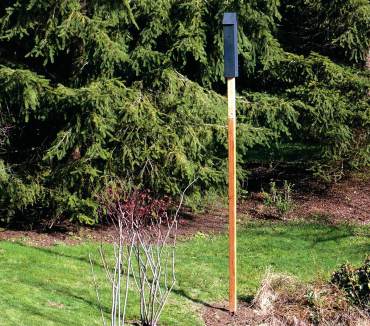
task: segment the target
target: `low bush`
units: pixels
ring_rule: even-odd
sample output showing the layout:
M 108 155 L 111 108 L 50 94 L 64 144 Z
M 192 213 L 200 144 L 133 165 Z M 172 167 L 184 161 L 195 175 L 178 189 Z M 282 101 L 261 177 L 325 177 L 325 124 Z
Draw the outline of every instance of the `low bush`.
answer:
M 112 221 L 116 231 L 112 237 L 114 257 L 111 265 L 107 262 L 112 261 L 101 245 L 99 251 L 103 266 L 112 289 L 112 297 L 111 318 L 109 322 L 112 326 L 118 326 L 125 325 L 128 303 L 132 297 L 130 293 L 130 286 L 134 288 L 140 299 L 140 320 L 142 326 L 157 326 L 161 315 L 176 282 L 175 267 L 176 242 L 178 215 L 185 193 L 181 197 L 180 204 L 173 215 L 169 215 L 169 202 L 165 200 L 158 200 L 151 197 L 149 193 L 135 191 L 125 198 L 121 198 L 118 192 L 109 189 L 107 195 L 111 198 L 104 203 L 104 197 L 102 204 L 102 214 Z M 104 315 L 91 257 L 90 259 L 97 296 L 100 306 L 103 326 L 107 324 Z
M 282 188 L 278 189 L 275 182 L 270 182 L 270 188 L 269 192 L 263 192 L 264 201 L 265 205 L 272 206 L 276 208 L 281 215 L 289 211 L 293 207 L 292 192 L 292 185 L 285 180 Z
M 340 288 L 344 290 L 350 300 L 355 304 L 360 306 L 365 309 L 370 313 L 370 257 L 368 257 L 362 265 L 358 267 L 356 267 L 350 264 L 345 264 L 341 266 L 339 270 L 334 272 L 332 275 L 331 282 L 336 285 Z

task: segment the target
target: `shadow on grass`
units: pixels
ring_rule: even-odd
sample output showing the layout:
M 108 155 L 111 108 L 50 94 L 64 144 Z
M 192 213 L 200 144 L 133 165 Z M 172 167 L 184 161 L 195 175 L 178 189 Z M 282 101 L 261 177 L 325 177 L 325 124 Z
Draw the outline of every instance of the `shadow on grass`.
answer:
M 82 302 L 91 307 L 96 311 L 100 311 L 100 308 L 104 313 L 109 314 L 111 312 L 109 308 L 105 306 L 101 306 L 97 301 L 86 298 L 78 294 L 73 293 L 68 287 L 64 286 L 60 285 L 62 284 L 55 283 L 55 286 L 51 286 L 46 283 L 38 281 L 34 281 L 28 280 L 27 282 L 23 282 L 23 284 L 37 288 L 41 289 L 50 293 L 55 293 L 63 297 L 68 297 L 74 300 L 76 300 Z M 93 289 L 94 285 L 91 285 L 91 289 Z
M 13 244 L 26 248 L 31 248 L 38 251 L 42 252 L 46 254 L 55 256 L 62 257 L 78 261 L 88 264 L 90 267 L 90 261 L 87 255 L 92 253 L 88 252 L 85 257 L 76 256 L 63 253 L 54 251 L 54 250 L 47 248 L 43 247 L 31 246 L 18 241 L 17 241 L 13 243 Z M 97 267 L 104 268 L 103 264 L 100 262 L 100 258 L 99 260 L 94 259 L 94 256 L 92 256 L 92 263 Z
M 54 323 L 57 325 L 61 325 L 80 326 L 79 324 L 75 323 L 71 324 L 71 319 L 69 318 L 64 317 L 60 315 L 53 314 L 50 310 L 50 312 L 43 312 L 36 306 L 23 301 L 22 302 L 18 301 L 13 301 L 10 303 L 8 303 L 8 306 L 13 308 L 17 310 L 18 311 L 23 311 L 28 315 L 31 320 L 33 316 L 36 316 L 40 318 L 45 322 L 45 321 L 49 321 Z M 0 317 L 0 325 L 4 325 L 2 324 L 1 323 L 2 319 Z M 18 324 L 21 325 L 28 325 L 26 324 Z M 1 316 L 4 317 L 4 315 Z
M 200 304 L 205 307 L 214 309 L 226 312 L 229 312 L 229 310 L 225 308 L 214 305 L 211 304 L 199 299 L 194 298 L 188 295 L 184 290 L 180 289 L 173 289 L 172 292 L 189 300 L 193 302 L 193 303 Z M 243 302 L 247 304 L 251 304 L 253 302 L 254 296 L 252 295 L 239 295 L 238 297 L 238 301 Z
M 208 303 L 202 300 L 194 298 L 188 295 L 184 290 L 180 289 L 173 289 L 172 292 L 189 300 L 193 302 L 194 303 L 200 304 L 206 307 L 216 309 L 223 311 L 228 312 L 228 310 L 224 308 L 215 306 Z
M 272 223 L 254 224 L 248 225 L 246 226 L 247 232 L 256 237 L 261 236 L 266 236 L 274 238 L 283 238 L 291 240 L 304 240 L 310 242 L 314 246 L 319 243 L 342 240 L 343 239 L 358 236 L 357 230 L 359 229 L 352 225 L 332 225 L 317 223 L 296 222 L 285 225 L 284 229 L 280 229 L 284 225 Z M 245 232 L 244 228 L 241 232 Z

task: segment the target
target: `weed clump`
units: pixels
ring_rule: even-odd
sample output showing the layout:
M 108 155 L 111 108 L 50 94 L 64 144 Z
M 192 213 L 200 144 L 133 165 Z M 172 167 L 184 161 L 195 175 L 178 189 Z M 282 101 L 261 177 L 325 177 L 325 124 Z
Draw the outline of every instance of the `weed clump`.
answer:
M 280 189 L 277 187 L 275 182 L 270 182 L 270 190 L 268 193 L 264 192 L 263 194 L 264 198 L 264 204 L 272 207 L 276 208 L 278 212 L 282 215 L 286 213 L 293 208 L 292 189 L 293 185 L 285 180 L 282 188 Z

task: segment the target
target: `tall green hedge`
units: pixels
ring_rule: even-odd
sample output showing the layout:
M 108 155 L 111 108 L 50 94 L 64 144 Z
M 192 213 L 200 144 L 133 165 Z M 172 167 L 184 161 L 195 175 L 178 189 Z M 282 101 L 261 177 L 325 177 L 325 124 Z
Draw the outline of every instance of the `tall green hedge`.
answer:
M 139 186 L 147 188 L 158 194 L 176 195 L 191 181 L 198 178 L 192 194 L 194 200 L 211 191 L 221 192 L 225 189 L 226 159 L 226 101 L 224 95 L 222 21 L 223 12 L 233 10 L 238 11 L 239 29 L 240 77 L 238 81 L 238 149 L 239 181 L 246 179 L 251 150 L 268 151 L 271 146 L 279 147 L 284 144 L 299 144 L 316 149 L 306 164 L 313 173 L 328 181 L 338 178 L 347 168 L 370 165 L 370 136 L 369 73 L 362 68 L 369 47 L 370 5 L 366 0 L 329 1 L 251 0 L 228 1 L 122 0 L 64 0 L 5 0 L 0 3 L 0 150 L 0 221 L 5 222 L 32 222 L 41 218 L 52 220 L 63 218 L 93 224 L 97 219 L 97 196 L 104 188 L 118 184 L 126 189 Z

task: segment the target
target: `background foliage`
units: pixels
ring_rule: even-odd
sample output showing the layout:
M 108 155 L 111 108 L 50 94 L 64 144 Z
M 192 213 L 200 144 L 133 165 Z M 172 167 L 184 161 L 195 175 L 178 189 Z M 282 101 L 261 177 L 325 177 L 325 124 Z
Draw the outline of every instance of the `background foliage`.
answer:
M 151 189 L 158 194 L 176 194 L 197 177 L 197 182 L 192 195 L 193 201 L 211 191 L 222 191 L 225 186 L 226 160 L 226 102 L 224 96 L 222 22 L 223 11 L 238 11 L 239 27 L 240 77 L 238 81 L 238 149 L 239 181 L 245 180 L 251 150 L 268 151 L 270 147 L 282 148 L 288 144 L 299 144 L 297 158 L 309 148 L 314 150 L 304 166 L 326 181 L 337 180 L 348 168 L 370 165 L 370 137 L 369 72 L 362 68 L 370 47 L 369 34 L 370 4 L 365 0 L 328 1 L 286 0 L 251 1 L 147 0 L 130 1 L 38 0 L 4 0 L 0 5 L 0 165 L 0 218 L 2 222 L 21 221 L 43 218 L 53 221 L 61 217 L 92 224 L 97 220 L 97 196 L 104 188 L 118 186 L 125 189 L 138 186 Z

